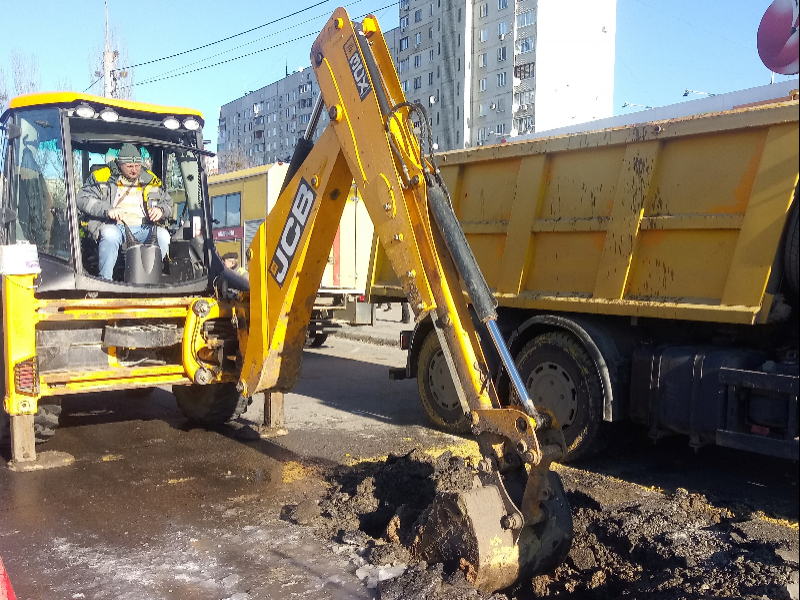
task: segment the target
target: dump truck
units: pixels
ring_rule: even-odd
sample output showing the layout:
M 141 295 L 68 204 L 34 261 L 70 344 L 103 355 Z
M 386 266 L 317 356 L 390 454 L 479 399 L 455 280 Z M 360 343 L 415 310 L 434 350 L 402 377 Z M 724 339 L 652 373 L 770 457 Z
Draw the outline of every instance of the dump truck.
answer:
M 307 331 L 307 347 L 321 347 L 330 335 L 344 324 L 354 326 L 374 324 L 374 305 L 366 301 L 366 285 L 370 247 L 373 237 L 372 224 L 357 187 L 353 184 L 348 192 L 347 200 L 315 302 Z M 235 252 L 241 257 L 245 256 L 258 228 L 276 202 L 288 168 L 288 163 L 280 162 L 211 176 L 208 181 L 214 224 L 213 234 L 218 253 Z M 181 214 L 184 208 L 176 203 L 176 214 Z
M 197 422 L 222 423 L 237 415 L 255 393 L 284 394 L 298 381 L 309 321 L 351 186 L 355 182 L 412 310 L 420 321 L 429 315 L 470 416 L 481 454 L 472 490 L 438 493 L 414 547 L 420 558 L 462 571 L 476 589 L 492 591 L 509 587 L 522 578 L 552 571 L 567 556 L 572 540 L 572 517 L 560 477 L 549 465 L 563 458 L 567 445 L 553 412 L 531 401 L 498 328 L 494 299 L 452 210 L 451 197 L 430 146 L 424 107 L 406 101 L 386 42 L 374 15 L 354 23 L 341 7 L 326 22 L 309 55 L 321 91 L 306 130 L 296 148 L 276 202 L 259 227 L 246 253 L 249 281 L 224 266 L 215 247 L 202 140 L 202 115 L 194 110 L 64 92 L 31 94 L 12 99 L 2 118 L 0 285 L 2 290 L 4 403 L 0 436 L 10 431 L 11 469 L 21 472 L 67 465 L 72 457 L 35 449 L 36 418 L 40 408 L 67 394 L 170 385 L 183 414 Z M 484 359 L 492 343 L 517 391 L 515 404 L 502 403 Z M 125 222 L 115 226 L 117 206 L 128 197 L 126 214 L 142 214 L 137 235 Z M 186 198 L 186 218 L 174 225 L 166 195 Z M 466 286 L 473 313 L 484 329 L 487 342 L 479 339 L 461 285 Z M 330 122 L 315 143 L 312 135 L 325 109 Z M 110 238 L 126 235 L 116 257 L 108 251 Z M 103 245 L 104 273 L 101 277 L 98 243 Z M 171 236 L 162 254 L 165 226 Z
M 498 305 L 498 324 L 532 400 L 553 410 L 565 436 L 571 460 L 601 451 L 615 421 L 628 421 L 646 426 L 651 437 L 685 434 L 693 447 L 714 444 L 798 460 L 798 103 L 796 99 L 727 111 L 443 153 L 439 160 L 442 176 L 452 194 L 454 211 Z M 401 337 L 408 354 L 406 367 L 392 369 L 391 377 L 417 379 L 421 402 L 433 422 L 450 431 L 465 432 L 471 426 L 430 321 L 425 317 Z M 400 296 L 379 244 L 374 245 L 370 269 L 371 299 L 379 301 Z M 505 402 L 515 403 L 515 392 L 501 363 L 490 355 L 491 378 Z

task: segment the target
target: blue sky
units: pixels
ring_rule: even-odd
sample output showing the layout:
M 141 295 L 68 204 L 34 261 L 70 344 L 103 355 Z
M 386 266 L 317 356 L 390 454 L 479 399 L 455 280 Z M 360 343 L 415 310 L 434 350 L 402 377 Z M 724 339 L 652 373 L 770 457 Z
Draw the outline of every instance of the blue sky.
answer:
M 623 103 L 659 106 L 682 101 L 684 88 L 716 93 L 768 84 L 771 72 L 761 63 L 756 50 L 756 33 L 761 17 L 772 0 L 618 0 L 615 74 L 614 115 L 638 109 L 622 108 Z M 375 11 L 384 30 L 398 25 L 398 7 L 389 0 L 329 0 L 307 11 L 199 51 L 135 68 L 135 99 L 154 103 L 184 105 L 200 109 L 206 117 L 205 137 L 215 146 L 218 106 L 282 77 L 285 71 L 308 66 L 309 49 L 315 35 L 337 5 L 344 4 L 353 17 Z M 234 0 L 213 3 L 184 0 L 163 0 L 155 4 L 109 0 L 110 25 L 122 35 L 133 63 L 150 61 L 219 40 L 316 4 L 321 0 L 300 0 L 293 2 Z M 22 2 L 13 2 L 4 12 L 3 34 L 0 38 L 0 63 L 11 87 L 11 51 L 37 56 L 43 89 L 51 89 L 64 80 L 81 92 L 91 83 L 89 57 L 102 49 L 105 22 L 103 0 L 71 0 L 66 11 L 62 1 L 44 0 L 37 3 L 35 13 Z M 145 81 L 258 51 L 262 52 L 215 67 L 151 83 Z M 775 75 L 775 81 L 787 80 L 787 76 Z M 91 91 L 102 94 L 100 83 Z

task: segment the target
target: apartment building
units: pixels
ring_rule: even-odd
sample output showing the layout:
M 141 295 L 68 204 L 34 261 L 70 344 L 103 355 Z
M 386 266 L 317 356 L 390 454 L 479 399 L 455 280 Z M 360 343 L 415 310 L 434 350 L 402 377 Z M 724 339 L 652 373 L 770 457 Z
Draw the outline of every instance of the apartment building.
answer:
M 442 150 L 492 143 L 517 135 L 607 117 L 612 115 L 616 11 L 616 0 L 400 0 L 400 34 L 396 58 L 398 75 L 408 98 L 420 102 L 427 108 L 435 139 Z
M 407 99 L 424 106 L 438 150 L 449 150 L 501 142 L 520 134 L 539 132 L 612 116 L 616 19 L 616 0 L 400 0 L 399 27 L 384 33 Z M 296 143 L 308 123 L 319 89 L 312 69 L 306 68 L 227 104 L 220 108 L 218 151 L 240 148 L 256 165 L 289 159 Z M 328 123 L 325 113 L 315 134 L 315 140 Z
M 218 153 L 238 151 L 255 166 L 289 160 L 299 137 L 306 129 L 319 92 L 315 76 L 311 68 L 305 68 L 224 105 L 220 109 L 217 148 Z M 323 113 L 322 118 L 314 134 L 314 140 L 318 138 L 327 123 L 327 114 Z

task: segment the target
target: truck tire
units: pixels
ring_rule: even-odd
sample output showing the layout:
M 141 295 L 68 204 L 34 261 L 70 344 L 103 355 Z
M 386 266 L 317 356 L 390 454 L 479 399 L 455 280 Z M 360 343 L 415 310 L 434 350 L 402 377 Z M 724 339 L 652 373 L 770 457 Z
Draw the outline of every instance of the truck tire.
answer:
M 468 414 L 464 413 L 453 380 L 437 335 L 435 330 L 429 333 L 423 343 L 418 356 L 417 373 L 418 388 L 422 405 L 429 418 L 435 426 L 448 432 L 457 434 L 469 432 L 471 428 L 471 420 Z
M 34 429 L 35 443 L 40 444 L 49 441 L 53 436 L 58 426 L 59 418 L 61 411 L 61 406 L 57 404 L 39 404 L 37 413 L 34 419 Z M 10 418 L 3 408 L 0 408 L 0 447 L 5 448 L 10 446 Z
M 582 344 L 570 334 L 558 332 L 550 332 L 538 336 L 524 346 L 516 359 L 517 368 L 531 399 L 535 405 L 543 405 L 553 412 L 563 432 L 568 451 L 564 463 L 591 456 L 602 450 L 606 439 L 607 424 L 602 419 L 604 398 L 600 376 L 594 363 Z M 512 391 L 512 402 L 516 404 L 516 392 Z
M 316 348 L 320 347 L 324 345 L 328 338 L 329 333 L 316 333 L 318 334 L 307 335 L 305 346 L 312 348 Z
M 799 283 L 800 275 L 800 265 L 798 255 L 800 243 L 800 224 L 798 221 L 798 216 L 800 209 L 796 192 L 795 198 L 789 219 L 789 226 L 786 237 L 784 262 L 786 279 L 789 287 L 796 297 L 800 295 L 800 287 Z
M 173 386 L 172 390 L 176 398 L 178 406 L 185 417 L 191 421 L 204 425 L 221 425 L 238 417 L 244 412 L 248 404 L 248 399 L 238 393 L 234 383 L 224 383 L 220 384 L 204 385 Z

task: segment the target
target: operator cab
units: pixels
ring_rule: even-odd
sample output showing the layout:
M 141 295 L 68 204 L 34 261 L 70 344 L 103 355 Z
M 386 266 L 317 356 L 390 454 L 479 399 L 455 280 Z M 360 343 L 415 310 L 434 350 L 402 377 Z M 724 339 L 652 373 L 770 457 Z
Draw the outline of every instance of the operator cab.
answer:
M 199 112 L 187 108 L 166 107 L 68 92 L 28 94 L 14 99 L 0 119 L 0 193 L 0 244 L 32 243 L 36 245 L 42 271 L 38 285 L 38 293 L 75 291 L 81 293 L 103 292 L 126 295 L 182 295 L 202 292 L 210 288 L 212 256 L 216 256 L 211 236 L 204 157 L 214 155 L 203 150 L 202 133 L 203 118 Z M 158 223 L 170 233 L 169 249 L 154 275 L 145 284 L 130 275 L 134 255 L 121 248 L 111 280 L 99 277 L 97 240 L 86 225 L 92 217 L 78 210 L 76 198 L 93 173 L 103 171 L 107 174 L 123 144 L 132 144 L 141 152 L 142 168 L 157 178 L 172 201 L 172 215 Z

